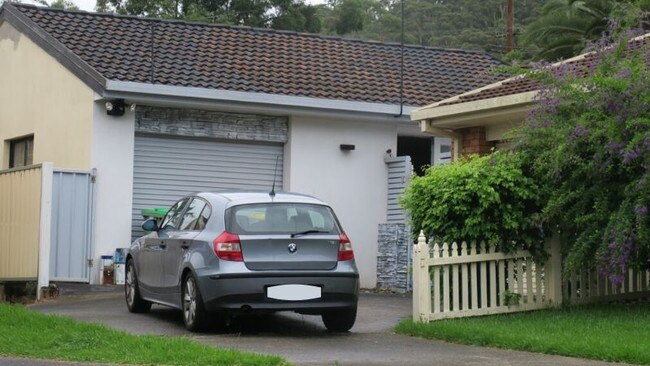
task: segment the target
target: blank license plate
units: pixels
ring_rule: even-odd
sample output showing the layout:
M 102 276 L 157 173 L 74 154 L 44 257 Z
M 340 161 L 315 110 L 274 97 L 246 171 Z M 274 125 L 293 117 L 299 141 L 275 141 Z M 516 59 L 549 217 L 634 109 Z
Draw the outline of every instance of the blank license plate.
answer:
M 292 284 L 287 285 L 283 285 L 271 286 L 267 288 L 267 297 L 272 299 L 293 301 L 317 299 L 321 297 L 321 288 L 317 286 Z

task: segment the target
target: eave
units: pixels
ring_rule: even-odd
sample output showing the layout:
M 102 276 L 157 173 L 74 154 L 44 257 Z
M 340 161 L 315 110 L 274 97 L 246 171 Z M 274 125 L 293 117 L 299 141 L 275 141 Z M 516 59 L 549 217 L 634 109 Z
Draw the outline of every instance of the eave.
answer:
M 453 131 L 462 128 L 477 126 L 485 126 L 504 123 L 518 123 L 524 120 L 536 103 L 535 98 L 537 91 L 528 92 L 481 100 L 441 106 L 430 106 L 417 109 L 411 113 L 411 119 L 419 122 L 422 132 L 453 137 Z
M 327 99 L 263 93 L 244 92 L 224 90 L 128 82 L 108 80 L 105 88 L 96 99 L 108 99 L 121 98 L 130 103 L 191 108 L 214 108 L 221 109 L 226 108 L 232 111 L 329 117 L 337 116 L 355 119 L 368 120 L 380 122 L 409 122 L 409 114 L 418 107 L 404 105 L 400 116 L 400 105 Z

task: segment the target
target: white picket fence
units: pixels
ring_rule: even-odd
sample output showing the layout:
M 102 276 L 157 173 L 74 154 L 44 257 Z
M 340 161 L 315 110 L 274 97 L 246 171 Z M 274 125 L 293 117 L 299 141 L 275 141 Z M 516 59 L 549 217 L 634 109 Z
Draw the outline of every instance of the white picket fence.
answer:
M 543 266 L 534 262 L 529 252 L 523 250 L 511 253 L 503 253 L 482 243 L 440 244 L 435 243 L 430 248 L 422 232 L 414 248 L 413 261 L 413 320 L 423 322 L 440 319 L 525 311 L 560 305 L 564 302 L 572 303 L 584 303 L 616 298 L 650 297 L 650 272 L 630 272 L 627 280 L 621 286 L 613 286 L 609 281 L 593 272 L 574 275 L 563 281 L 562 276 L 560 246 L 558 240 L 549 240 L 546 248 L 550 256 Z
M 588 271 L 574 272 L 563 281 L 563 287 L 562 292 L 564 301 L 573 304 L 580 304 L 614 300 L 624 300 L 642 298 L 650 298 L 650 271 L 639 271 L 629 270 L 622 284 L 618 285 L 614 285 L 607 278 L 600 275 L 594 270 Z

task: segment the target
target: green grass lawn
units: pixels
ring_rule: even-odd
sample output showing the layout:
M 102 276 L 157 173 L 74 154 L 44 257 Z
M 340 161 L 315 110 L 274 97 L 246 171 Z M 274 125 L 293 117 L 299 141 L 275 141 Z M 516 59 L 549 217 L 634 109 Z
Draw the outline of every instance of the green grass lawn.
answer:
M 275 356 L 267 356 L 241 352 L 234 350 L 224 350 L 205 346 L 186 338 L 158 336 L 138 336 L 112 329 L 102 325 L 78 322 L 70 318 L 43 314 L 15 305 L 0 304 L 0 355 L 34 358 L 77 361 L 158 365 L 289 365 L 282 358 Z
M 615 361 L 640 364 L 650 364 L 650 303 L 632 304 L 598 305 L 574 307 L 480 317 L 442 320 L 424 324 L 415 323 L 410 319 L 402 321 L 395 329 L 398 333 L 459 343 L 484 346 L 489 346 L 610 361 Z

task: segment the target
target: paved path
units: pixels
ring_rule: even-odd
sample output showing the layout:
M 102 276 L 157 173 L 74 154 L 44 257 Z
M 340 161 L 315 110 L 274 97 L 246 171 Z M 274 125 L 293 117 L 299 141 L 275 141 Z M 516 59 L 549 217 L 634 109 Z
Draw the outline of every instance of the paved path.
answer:
M 608 365 L 604 363 L 573 358 L 461 345 L 415 338 L 394 334 L 390 331 L 399 320 L 410 315 L 411 304 L 409 297 L 398 295 L 374 294 L 362 294 L 360 301 L 359 314 L 356 325 L 350 333 L 334 334 L 327 332 L 318 317 L 286 313 L 248 318 L 237 321 L 225 330 L 214 329 L 203 334 L 197 335 L 187 332 L 183 326 L 180 312 L 159 306 L 154 306 L 149 314 L 131 314 L 126 309 L 121 294 L 107 293 L 81 296 L 63 297 L 59 300 L 35 305 L 31 308 L 44 312 L 67 315 L 83 321 L 100 322 L 112 327 L 138 334 L 158 334 L 189 337 L 209 345 L 262 353 L 277 354 L 298 365 L 534 365 Z

